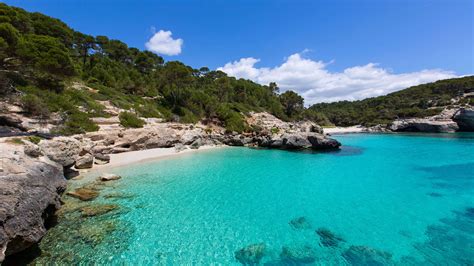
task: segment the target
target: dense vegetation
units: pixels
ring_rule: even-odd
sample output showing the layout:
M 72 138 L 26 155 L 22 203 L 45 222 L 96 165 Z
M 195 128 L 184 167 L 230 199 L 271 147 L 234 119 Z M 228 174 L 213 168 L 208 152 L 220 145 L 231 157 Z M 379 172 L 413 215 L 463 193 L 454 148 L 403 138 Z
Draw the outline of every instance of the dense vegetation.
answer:
M 454 104 L 459 105 L 473 105 L 474 101 L 472 98 L 462 97 L 465 92 L 474 91 L 474 76 L 439 81 L 432 83 L 415 86 L 396 92 L 387 95 L 356 101 L 343 101 L 331 103 L 321 103 L 313 105 L 309 108 L 317 113 L 323 113 L 333 124 L 341 126 L 347 126 L 360 124 L 370 126 L 380 124 L 385 124 L 398 118 L 417 117 L 422 117 L 434 115 L 440 113 L 443 107 Z M 457 98 L 457 102 L 451 101 Z
M 177 61 L 164 62 L 163 58 L 151 52 L 129 47 L 119 40 L 112 40 L 105 36 L 91 36 L 75 31 L 59 20 L 37 13 L 29 13 L 22 9 L 8 6 L 0 3 L 0 79 L 1 97 L 7 97 L 21 103 L 27 115 L 46 119 L 53 113 L 60 113 L 64 125 L 58 129 L 61 133 L 71 134 L 97 130 L 97 126 L 91 121 L 90 117 L 109 116 L 98 101 L 108 100 L 117 107 L 130 111 L 141 117 L 157 117 L 180 122 L 196 122 L 204 118 L 211 118 L 220 121 L 228 130 L 239 131 L 251 130 L 245 123 L 242 115 L 250 111 L 267 111 L 285 120 L 308 118 L 316 121 L 325 119 L 322 115 L 303 108 L 303 98 L 293 92 L 286 92 L 279 96 L 277 84 L 273 83 L 263 86 L 248 80 L 232 78 L 220 71 L 211 71 L 206 67 L 194 69 Z M 137 121 L 129 116 L 122 121 L 132 121 L 133 126 L 137 126 Z

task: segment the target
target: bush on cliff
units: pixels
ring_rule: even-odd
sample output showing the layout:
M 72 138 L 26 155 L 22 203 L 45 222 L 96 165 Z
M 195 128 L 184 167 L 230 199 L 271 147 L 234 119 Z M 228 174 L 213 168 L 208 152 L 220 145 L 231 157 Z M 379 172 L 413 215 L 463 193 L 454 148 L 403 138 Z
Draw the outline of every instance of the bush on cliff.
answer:
M 119 115 L 120 124 L 124 127 L 127 128 L 141 128 L 146 123 L 135 114 L 131 112 L 121 112 Z

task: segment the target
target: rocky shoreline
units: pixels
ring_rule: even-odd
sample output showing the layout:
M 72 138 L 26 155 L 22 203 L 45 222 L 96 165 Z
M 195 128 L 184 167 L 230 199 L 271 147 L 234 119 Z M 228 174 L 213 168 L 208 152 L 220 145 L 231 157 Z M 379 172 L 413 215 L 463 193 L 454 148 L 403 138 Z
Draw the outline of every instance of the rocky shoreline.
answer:
M 297 150 L 302 149 L 325 150 L 338 149 L 341 144 L 337 141 L 324 135 L 320 126 L 308 121 L 293 123 L 282 121 L 267 113 L 256 113 L 249 117 L 248 124 L 259 131 L 240 134 L 233 132 L 226 132 L 223 128 L 215 126 L 211 127 L 200 124 L 157 123 L 138 129 L 111 129 L 68 137 L 57 137 L 50 139 L 43 139 L 35 144 L 28 137 L 18 138 L 4 138 L 0 144 L 3 155 L 0 174 L 0 263 L 7 256 L 20 252 L 37 243 L 45 235 L 49 220 L 61 206 L 61 196 L 66 189 L 67 184 L 65 176 L 78 173 L 78 171 L 109 163 L 111 154 L 160 148 L 173 148 L 178 152 L 188 149 L 197 149 L 202 146 L 226 145 L 231 146 L 242 146 Z

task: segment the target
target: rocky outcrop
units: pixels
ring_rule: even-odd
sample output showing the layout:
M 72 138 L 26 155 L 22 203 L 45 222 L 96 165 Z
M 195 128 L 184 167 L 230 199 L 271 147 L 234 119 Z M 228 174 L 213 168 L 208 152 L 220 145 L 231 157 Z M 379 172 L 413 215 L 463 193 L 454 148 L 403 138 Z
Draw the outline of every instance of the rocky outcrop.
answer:
M 67 137 L 58 137 L 51 140 L 45 141 L 41 141 L 40 144 L 41 149 L 46 156 L 53 161 L 58 163 L 64 167 L 68 167 L 73 166 L 80 153 L 82 149 L 79 141 L 73 138 Z
M 44 157 L 38 158 L 24 155 L 22 148 L 4 143 L 0 143 L 2 150 L 2 154 L 0 174 L 0 262 L 7 256 L 21 251 L 36 243 L 43 237 L 46 232 L 46 225 L 47 221 L 60 206 L 60 194 L 66 189 L 66 182 L 64 178 L 62 166 Z
M 342 145 L 338 141 L 318 133 L 306 132 L 308 133 L 296 133 L 290 134 L 274 135 L 270 137 L 265 138 L 261 141 L 260 146 L 265 147 L 280 149 L 296 150 L 301 149 L 325 150 L 332 149 L 337 149 Z
M 75 168 L 78 169 L 85 169 L 92 168 L 94 160 L 94 156 L 93 156 L 90 154 L 86 154 L 82 156 L 75 161 Z
M 474 108 L 461 108 L 454 114 L 453 119 L 458 125 L 459 126 L 459 130 L 462 131 L 474 132 Z
M 459 128 L 456 122 L 449 120 L 443 121 L 439 121 L 427 119 L 421 119 L 415 118 L 417 119 L 409 119 L 397 120 L 392 123 L 389 127 L 390 130 L 397 132 L 419 132 L 440 133 L 451 133 L 456 132 Z
M 387 128 L 392 131 L 399 132 L 416 132 L 439 133 L 451 133 L 459 131 L 463 131 L 474 132 L 474 109 L 471 107 L 458 107 L 454 108 L 447 108 L 437 115 L 430 117 L 422 118 L 400 119 L 393 121 Z

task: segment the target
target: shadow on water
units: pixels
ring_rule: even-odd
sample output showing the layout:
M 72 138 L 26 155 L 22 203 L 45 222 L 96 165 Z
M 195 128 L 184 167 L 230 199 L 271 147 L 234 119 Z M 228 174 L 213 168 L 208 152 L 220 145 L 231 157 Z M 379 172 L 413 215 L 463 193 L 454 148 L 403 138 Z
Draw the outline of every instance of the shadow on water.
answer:
M 424 172 L 428 174 L 428 178 L 432 181 L 432 186 L 437 189 L 454 190 L 459 190 L 466 191 L 474 188 L 474 161 L 473 163 L 455 164 L 446 165 L 430 167 L 415 167 L 415 170 Z
M 454 211 L 454 217 L 444 218 L 440 219 L 441 224 L 431 225 L 427 227 L 426 234 L 428 240 L 422 243 L 417 243 L 413 246 L 424 256 L 425 261 L 416 263 L 434 263 L 438 265 L 474 265 L 474 207 L 468 207 L 461 211 Z

